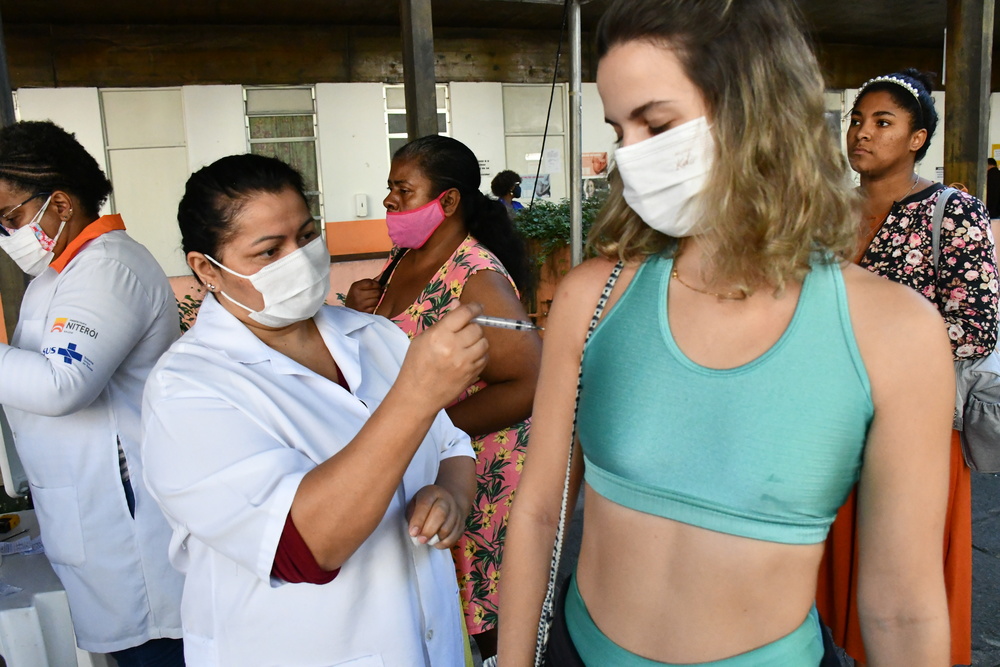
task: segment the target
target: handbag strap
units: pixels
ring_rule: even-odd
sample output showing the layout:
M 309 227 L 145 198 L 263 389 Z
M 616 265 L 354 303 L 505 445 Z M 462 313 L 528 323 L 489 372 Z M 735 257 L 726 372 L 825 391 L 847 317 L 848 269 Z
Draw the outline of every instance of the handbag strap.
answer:
M 947 203 L 951 196 L 957 192 L 956 188 L 947 187 L 942 190 L 937 199 L 932 215 L 932 247 L 935 272 L 937 266 L 940 253 L 940 241 L 942 224 L 944 212 Z
M 559 521 L 551 561 L 546 594 L 543 602 L 536 641 L 534 667 L 541 667 L 549 637 L 549 633 L 554 613 L 554 597 L 556 580 L 561 557 L 566 523 L 571 470 L 576 438 L 578 409 L 582 382 L 582 352 L 581 355 L 581 366 L 578 375 L 569 451 L 564 480 Z M 599 322 L 607 301 L 624 266 L 624 261 L 619 261 L 611 272 L 599 298 L 584 341 L 584 349 Z

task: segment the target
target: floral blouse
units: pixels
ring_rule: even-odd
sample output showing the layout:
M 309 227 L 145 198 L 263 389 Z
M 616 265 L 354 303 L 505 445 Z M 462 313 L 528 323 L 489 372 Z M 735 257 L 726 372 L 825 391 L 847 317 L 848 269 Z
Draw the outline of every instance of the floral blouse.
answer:
M 943 185 L 936 184 L 895 204 L 858 264 L 872 272 L 913 288 L 936 305 L 946 323 L 955 359 L 981 358 L 994 350 L 997 340 L 998 276 L 989 216 L 984 204 L 973 196 L 960 192 L 954 192 L 945 206 L 942 225 L 938 266 L 934 266 L 932 239 L 932 215 Z

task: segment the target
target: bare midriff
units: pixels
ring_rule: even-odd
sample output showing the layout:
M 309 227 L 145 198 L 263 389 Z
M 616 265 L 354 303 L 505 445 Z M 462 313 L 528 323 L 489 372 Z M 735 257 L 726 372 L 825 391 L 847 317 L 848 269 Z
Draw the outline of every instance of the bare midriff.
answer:
M 578 587 L 593 621 L 607 637 L 626 650 L 652 660 L 674 663 L 704 662 L 726 658 L 766 645 L 787 635 L 802 624 L 813 604 L 823 543 L 804 545 L 774 543 L 716 532 L 630 509 L 607 500 L 586 486 L 583 540 L 576 574 Z

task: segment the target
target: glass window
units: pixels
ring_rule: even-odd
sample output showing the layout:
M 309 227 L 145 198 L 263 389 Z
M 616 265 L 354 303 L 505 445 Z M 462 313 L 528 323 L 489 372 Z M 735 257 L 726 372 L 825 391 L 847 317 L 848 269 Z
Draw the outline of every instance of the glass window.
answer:
M 384 89 L 386 124 L 386 130 L 390 158 L 400 148 L 408 142 L 404 93 L 404 87 L 400 85 L 387 85 Z M 437 109 L 438 127 L 438 133 L 445 136 L 450 136 L 450 117 L 449 90 L 447 84 L 437 84 L 435 88 Z
M 303 178 L 307 198 L 312 215 L 318 220 L 322 220 L 323 214 L 321 184 L 316 136 L 315 90 L 311 87 L 285 88 L 245 88 L 247 135 L 251 153 L 280 159 L 299 171 Z

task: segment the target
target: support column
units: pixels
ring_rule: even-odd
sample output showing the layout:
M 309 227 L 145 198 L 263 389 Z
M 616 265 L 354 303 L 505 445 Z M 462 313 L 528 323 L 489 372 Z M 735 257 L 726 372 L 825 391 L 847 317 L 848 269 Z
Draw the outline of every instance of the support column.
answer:
M 22 299 L 25 288 L 25 275 L 5 253 L 0 250 L 0 300 L 2 304 L 7 340 L 10 340 L 17 322 Z M 15 123 L 14 105 L 7 61 L 6 46 L 3 31 L 2 19 L 0 19 L 0 123 L 5 127 Z
M 406 110 L 407 134 L 410 141 L 421 137 L 438 133 L 437 109 L 435 83 L 435 61 L 433 36 L 431 0 L 400 0 L 403 49 L 404 91 Z
M 995 0 L 948 0 L 948 23 L 946 51 L 946 84 L 944 153 L 945 183 L 959 182 L 966 185 L 970 193 L 980 198 L 984 196 L 989 113 L 989 100 Z

